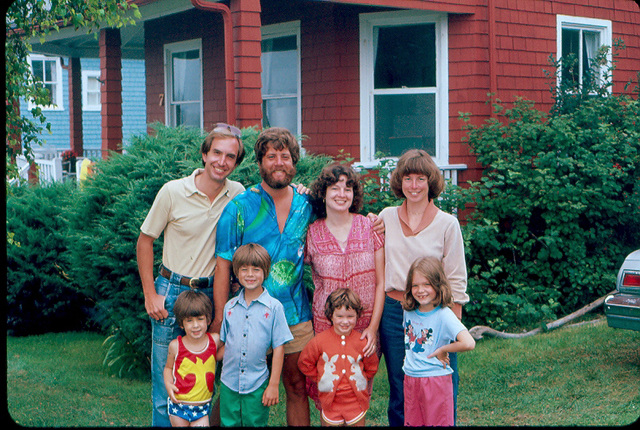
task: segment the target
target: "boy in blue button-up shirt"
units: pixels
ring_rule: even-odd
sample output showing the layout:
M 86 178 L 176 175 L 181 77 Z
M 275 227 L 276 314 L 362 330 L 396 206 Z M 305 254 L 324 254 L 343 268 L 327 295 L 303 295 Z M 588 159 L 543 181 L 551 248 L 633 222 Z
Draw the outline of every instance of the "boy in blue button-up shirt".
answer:
M 232 264 L 233 270 L 243 288 L 239 295 L 228 301 L 225 306 L 220 338 L 224 346 L 220 393 L 220 414 L 222 426 L 266 426 L 268 421 L 269 407 L 278 403 L 280 378 L 284 359 L 284 344 L 293 339 L 286 320 L 283 305 L 269 294 L 262 284 L 270 270 L 270 257 L 266 250 L 258 244 L 250 243 L 239 247 L 233 255 Z M 271 376 L 267 367 L 267 351 L 273 348 Z

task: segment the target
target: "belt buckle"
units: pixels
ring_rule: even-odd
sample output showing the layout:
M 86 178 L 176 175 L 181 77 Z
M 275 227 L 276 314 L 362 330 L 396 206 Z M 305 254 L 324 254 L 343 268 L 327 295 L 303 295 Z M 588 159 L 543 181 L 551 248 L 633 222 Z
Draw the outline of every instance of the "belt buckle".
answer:
M 199 278 L 196 278 L 194 277 L 189 279 L 189 287 L 193 289 L 199 288 Z

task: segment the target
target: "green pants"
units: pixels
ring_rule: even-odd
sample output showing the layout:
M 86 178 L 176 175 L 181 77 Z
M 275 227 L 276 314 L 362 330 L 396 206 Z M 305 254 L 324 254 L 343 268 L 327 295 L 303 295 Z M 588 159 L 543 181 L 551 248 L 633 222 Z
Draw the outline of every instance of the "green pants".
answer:
M 265 390 L 268 385 L 268 378 L 259 388 L 248 394 L 240 394 L 228 388 L 222 382 L 220 385 L 220 410 L 221 426 L 226 427 L 266 427 L 268 422 L 269 414 L 269 407 L 264 406 L 262 402 L 262 397 Z

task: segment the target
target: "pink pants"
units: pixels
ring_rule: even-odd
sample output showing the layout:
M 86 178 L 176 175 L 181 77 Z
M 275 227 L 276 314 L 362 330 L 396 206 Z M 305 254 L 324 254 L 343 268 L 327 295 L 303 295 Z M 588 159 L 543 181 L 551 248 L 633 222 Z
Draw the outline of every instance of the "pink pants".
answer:
M 417 378 L 405 375 L 404 380 L 404 426 L 454 426 L 453 392 L 452 377 L 450 373 L 449 375 L 440 376 Z

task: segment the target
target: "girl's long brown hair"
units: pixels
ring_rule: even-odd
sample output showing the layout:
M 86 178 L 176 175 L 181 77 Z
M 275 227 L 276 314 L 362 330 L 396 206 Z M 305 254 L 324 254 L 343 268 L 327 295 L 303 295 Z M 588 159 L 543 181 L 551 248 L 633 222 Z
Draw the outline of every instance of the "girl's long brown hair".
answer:
M 453 304 L 453 296 L 447 279 L 441 261 L 433 257 L 422 257 L 415 260 L 410 267 L 407 277 L 404 295 L 403 309 L 410 311 L 418 309 L 419 304 L 412 294 L 413 277 L 416 271 L 426 278 L 435 290 L 438 304 L 444 307 L 451 307 Z

